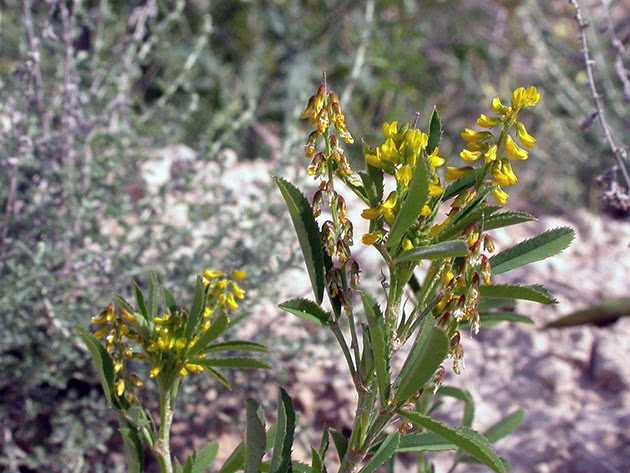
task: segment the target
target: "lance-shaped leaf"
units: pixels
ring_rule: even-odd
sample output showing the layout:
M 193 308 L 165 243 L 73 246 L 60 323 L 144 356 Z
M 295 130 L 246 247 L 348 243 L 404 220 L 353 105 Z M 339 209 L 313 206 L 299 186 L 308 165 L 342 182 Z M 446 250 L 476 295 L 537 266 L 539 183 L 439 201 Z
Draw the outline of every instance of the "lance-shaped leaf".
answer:
M 285 473 L 289 471 L 291 464 L 291 453 L 294 439 L 295 421 L 295 413 L 292 402 L 290 398 L 284 389 L 280 388 L 279 394 L 277 418 L 275 433 L 273 443 L 273 451 L 269 471 L 272 473 Z
M 189 312 L 185 330 L 185 335 L 187 339 L 191 339 L 194 332 L 202 317 L 206 302 L 206 291 L 201 277 L 197 277 L 196 280 L 195 291 L 191 308 Z
M 481 328 L 491 328 L 495 327 L 502 322 L 508 322 L 528 324 L 534 324 L 534 321 L 529 317 L 513 312 L 481 312 L 479 322 Z M 465 322 L 459 325 L 469 326 L 470 324 Z
M 111 406 L 113 398 L 115 377 L 113 362 L 109 354 L 94 336 L 82 327 L 77 327 L 77 331 L 84 344 L 90 353 L 105 395 L 109 405 Z
M 246 341 L 228 341 L 230 342 L 225 342 L 211 345 L 207 346 L 204 351 L 205 353 L 209 353 L 231 351 L 258 352 L 267 352 L 267 348 L 263 345 L 257 343 Z
M 436 107 L 435 106 L 430 120 L 429 127 L 429 131 L 427 147 L 427 153 L 431 154 L 439 145 L 442 133 L 442 127 L 440 118 Z
M 485 219 L 484 230 L 490 230 L 505 227 L 513 225 L 537 220 L 535 217 L 525 212 L 511 211 L 506 211 L 508 212 L 496 213 L 490 216 Z
M 315 303 L 307 299 L 298 298 L 287 301 L 279 305 L 279 308 L 296 316 L 303 319 L 317 324 L 323 326 L 329 325 L 330 314 Z
M 325 473 L 326 469 L 322 459 L 318 451 L 311 447 L 311 454 L 312 458 L 311 465 L 311 473 Z
M 446 440 L 451 442 L 462 450 L 490 468 L 497 473 L 507 473 L 508 469 L 502 460 L 496 455 L 487 439 L 477 432 L 466 427 L 462 427 L 455 429 L 420 413 L 402 411 L 401 415 L 414 424 L 442 436 Z
M 507 285 L 498 285 L 480 286 L 480 294 L 482 298 L 514 299 L 526 300 L 543 304 L 552 304 L 558 302 L 547 289 L 540 285 L 522 286 L 505 284 Z
M 442 396 L 451 397 L 463 402 L 464 406 L 462 425 L 466 427 L 471 427 L 474 419 L 475 409 L 474 399 L 472 397 L 469 391 L 451 386 L 441 386 L 436 393 L 437 397 Z
M 149 274 L 149 290 L 148 313 L 150 320 L 157 316 L 159 303 L 160 283 L 157 275 L 154 271 Z
M 273 177 L 274 181 L 280 190 L 288 208 L 297 235 L 307 268 L 311 282 L 316 301 L 320 304 L 323 299 L 325 282 L 324 269 L 324 257 L 320 237 L 318 225 L 313 215 L 312 209 L 308 201 L 298 189 L 286 180 L 278 177 Z
M 221 336 L 227 329 L 230 323 L 229 319 L 226 315 L 222 315 L 212 322 L 211 327 L 207 331 L 203 332 L 192 348 L 189 348 L 189 354 L 193 355 L 204 352 L 209 343 Z
M 347 451 L 348 445 L 348 438 L 342 433 L 336 430 L 332 429 L 330 431 L 338 456 L 339 463 L 341 464 L 345 455 Z
M 412 250 L 403 253 L 395 259 L 396 263 L 424 260 L 431 260 L 445 258 L 449 257 L 466 256 L 468 252 L 468 248 L 465 241 L 461 240 L 453 240 L 416 248 Z
M 397 451 L 398 453 L 413 452 L 432 452 L 441 451 L 456 450 L 457 448 L 454 444 L 446 440 L 437 434 L 430 432 L 423 432 L 421 433 L 415 433 L 406 435 L 401 438 Z
M 125 450 L 125 455 L 127 466 L 127 473 L 142 473 L 144 469 L 144 449 L 139 435 L 138 434 L 137 430 L 132 427 L 124 427 L 119 429 L 122 437 Z
M 143 317 L 148 320 L 149 316 L 146 305 L 143 293 L 139 286 L 134 282 L 133 286 L 135 298 L 137 303 L 138 309 Z
M 454 223 L 458 223 L 467 220 L 470 215 L 471 214 L 478 210 L 480 210 L 492 188 L 486 188 L 478 192 L 478 194 L 468 204 L 455 215 L 454 219 Z
M 266 442 L 265 428 L 261 413 L 259 409 L 259 404 L 248 398 L 246 413 L 247 418 L 246 431 L 246 437 L 245 473 L 260 473 L 261 470 L 262 458 L 265 452 Z
M 484 208 L 478 208 L 468 214 L 463 218 L 454 222 L 443 229 L 436 237 L 437 241 L 446 241 L 463 234 L 464 230 L 471 224 L 484 221 L 484 224 L 491 215 L 501 207 L 489 206 Z M 486 229 L 485 224 L 483 229 Z
M 205 368 L 217 368 L 240 369 L 269 369 L 270 365 L 262 361 L 253 358 L 239 357 L 234 357 L 230 358 L 218 358 L 214 359 L 206 358 L 193 361 Z
M 428 198 L 428 192 L 430 177 L 427 161 L 424 152 L 417 159 L 412 179 L 409 186 L 409 189 L 392 226 L 387 244 L 388 249 L 391 251 L 397 248 L 404 235 L 410 227 L 412 225 L 417 222 L 421 210 Z
M 513 433 L 521 424 L 524 418 L 524 413 L 522 409 L 519 409 L 500 420 L 487 429 L 483 434 L 490 443 L 495 443 Z M 478 463 L 478 461 L 469 455 L 464 455 L 459 461 L 463 463 Z
M 559 253 L 568 247 L 574 238 L 575 234 L 573 228 L 562 227 L 547 231 L 535 237 L 522 242 L 493 256 L 490 260 L 491 267 L 494 274 L 501 274 L 522 266 L 551 257 Z
M 363 292 L 361 296 L 365 312 L 367 317 L 374 362 L 379 390 L 380 401 L 382 406 L 386 406 L 390 393 L 389 350 L 387 347 L 384 323 L 384 318 L 375 300 L 367 293 Z
M 229 457 L 228 457 L 219 471 L 219 473 L 234 473 L 243 469 L 245 460 L 245 445 L 242 441 L 232 452 Z
M 388 435 L 383 441 L 378 449 L 368 462 L 360 471 L 360 473 L 371 473 L 375 471 L 395 454 L 400 442 L 400 432 L 396 432 Z
M 407 359 L 404 364 L 396 384 L 397 388 L 394 398 L 396 404 L 401 405 L 405 403 L 421 389 L 431 378 L 448 354 L 449 344 L 448 338 L 442 330 L 433 326 L 433 320 L 429 321 L 425 320 L 420 333 Z
M 559 328 L 583 325 L 591 324 L 597 326 L 605 326 L 614 323 L 621 317 L 630 316 L 630 298 L 620 298 L 606 301 L 600 304 L 576 311 L 562 317 L 545 325 L 544 329 L 553 328 Z
M 363 183 L 369 202 L 370 206 L 375 207 L 382 201 L 384 189 L 383 182 L 383 171 L 380 169 L 367 164 L 367 172 L 360 172 L 359 175 Z
M 231 391 L 231 386 L 226 378 L 218 371 L 210 367 L 205 367 L 205 371 L 212 377 L 227 389 Z
M 191 457 L 191 473 L 207 473 L 210 467 L 217 455 L 219 446 L 216 442 L 212 442 L 202 449 L 195 452 L 193 454 Z

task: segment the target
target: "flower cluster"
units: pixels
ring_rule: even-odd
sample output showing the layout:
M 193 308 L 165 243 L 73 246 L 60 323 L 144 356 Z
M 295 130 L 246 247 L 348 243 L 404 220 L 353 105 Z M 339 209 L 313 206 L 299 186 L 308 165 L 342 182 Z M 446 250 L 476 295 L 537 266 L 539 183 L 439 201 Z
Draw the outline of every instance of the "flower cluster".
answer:
M 330 218 L 321 225 L 321 239 L 325 251 L 336 264 L 328 270 L 326 276 L 329 293 L 345 307 L 349 307 L 352 289 L 357 286 L 360 269 L 357 262 L 351 258 L 351 247 L 353 243 L 353 224 L 347 215 L 345 199 L 334 188 L 334 175 L 346 180 L 355 179 L 340 141 L 351 145 L 354 141 L 346 126 L 345 118 L 337 95 L 323 83 L 309 100 L 301 118 L 308 120 L 315 129 L 309 134 L 305 148 L 305 156 L 311 160 L 307 173 L 319 180 L 319 188 L 315 193 L 312 200 L 314 216 L 319 217 L 324 206 L 330 212 Z
M 390 226 L 394 223 L 402 198 L 408 190 L 418 159 L 425 159 L 428 164 L 431 174 L 431 179 L 428 191 L 431 200 L 421 208 L 419 217 L 424 218 L 430 216 L 444 190 L 436 170 L 445 164 L 445 159 L 440 156 L 438 146 L 427 154 L 428 135 L 420 130 L 408 124 L 399 128 L 398 121 L 383 124 L 384 142 L 379 146 L 369 149 L 365 155 L 365 160 L 367 164 L 395 177 L 396 183 L 396 189 L 388 194 L 386 198 L 376 206 L 365 209 L 362 213 L 363 218 L 376 222 L 371 227 L 371 231 L 362 237 L 363 244 L 372 245 L 378 243 L 384 238 L 386 231 L 381 223 L 381 219 Z M 403 249 L 408 250 L 413 248 L 414 244 L 409 238 L 403 242 Z
M 524 124 L 518 120 L 520 110 L 533 107 L 540 101 L 540 93 L 534 86 L 526 88 L 520 87 L 512 92 L 511 104 L 507 106 L 502 103 L 499 97 L 492 98 L 491 109 L 498 116 L 489 116 L 482 113 L 477 120 L 477 125 L 487 130 L 479 131 L 467 128 L 459 135 L 467 144 L 458 156 L 467 163 L 484 161 L 484 174 L 489 175 L 494 185 L 493 195 L 498 204 L 505 205 L 508 199 L 508 195 L 503 188 L 514 185 L 519 181 L 513 170 L 511 161 L 515 160 L 520 161 L 528 159 L 528 149 L 533 148 L 536 142 L 535 138 L 529 134 Z M 446 180 L 457 180 L 472 171 L 472 167 L 468 166 L 459 168 L 455 167 L 448 167 L 446 173 Z M 509 133 L 515 128 L 520 146 L 517 142 Z M 497 128 L 498 137 L 490 130 Z

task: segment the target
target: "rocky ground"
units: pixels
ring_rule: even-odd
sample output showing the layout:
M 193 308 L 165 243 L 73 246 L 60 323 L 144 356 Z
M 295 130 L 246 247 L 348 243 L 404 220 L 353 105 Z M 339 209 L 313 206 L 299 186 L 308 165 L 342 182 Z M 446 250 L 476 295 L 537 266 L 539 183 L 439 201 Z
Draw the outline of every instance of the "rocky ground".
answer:
M 552 227 L 569 224 L 577 230 L 577 238 L 571 248 L 556 258 L 528 266 L 512 273 L 503 282 L 542 283 L 557 296 L 560 303 L 552 307 L 521 303 L 517 310 L 535 319 L 536 326 L 505 324 L 493 329 L 482 330 L 476 337 L 468 336 L 465 341 L 465 370 L 459 377 L 449 373 L 447 384 L 468 388 L 477 403 L 475 427 L 482 430 L 517 407 L 526 410 L 526 421 L 515 434 L 497 445 L 500 454 L 510 460 L 514 473 L 627 473 L 630 468 L 630 318 L 622 319 L 613 325 L 601 328 L 591 327 L 544 331 L 540 326 L 562 314 L 614 297 L 628 296 L 630 276 L 630 224 L 581 211 L 571 218 L 544 216 L 537 222 L 496 231 L 495 236 L 500 249 Z M 286 298 L 309 294 L 309 284 L 303 266 L 297 266 L 272 283 L 281 295 L 279 300 L 257 304 L 253 314 L 239 328 L 241 336 L 263 340 L 272 348 L 275 369 L 268 377 L 236 378 L 248 394 L 263 401 L 271 415 L 277 383 L 284 384 L 299 410 L 300 434 L 295 456 L 304 455 L 309 438 L 303 430 L 319 432 L 326 424 L 341 429 L 349 425 L 354 405 L 353 391 L 339 351 L 331 338 L 323 331 L 279 311 L 274 304 Z M 193 429 L 197 438 L 203 433 L 222 441 L 221 457 L 225 457 L 239 440 L 243 428 L 233 425 L 234 415 L 242 411 L 243 396 L 211 391 L 205 394 L 209 404 L 198 411 L 200 421 Z M 259 193 L 269 184 L 269 169 L 258 164 L 236 164 L 223 178 L 224 185 L 237 191 Z M 356 258 L 361 261 L 366 284 L 377 285 L 380 270 L 374 250 L 356 245 Z M 446 471 L 450 463 L 448 454 L 440 454 L 435 457 L 439 471 Z M 456 471 L 484 471 L 475 467 L 460 466 Z M 358 207 L 353 213 L 353 221 L 360 222 Z M 409 465 L 401 464 L 400 471 L 413 471 Z M 175 426 L 184 434 L 186 426 Z M 523 208 L 515 201 L 513 208 Z

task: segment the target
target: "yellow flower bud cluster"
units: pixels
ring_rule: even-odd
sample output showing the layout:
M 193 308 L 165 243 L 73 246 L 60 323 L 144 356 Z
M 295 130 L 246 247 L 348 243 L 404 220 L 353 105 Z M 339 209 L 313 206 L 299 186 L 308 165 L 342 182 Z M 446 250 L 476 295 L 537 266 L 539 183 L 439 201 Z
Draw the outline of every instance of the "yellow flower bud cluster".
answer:
M 371 166 L 381 169 L 386 173 L 395 177 L 396 183 L 396 190 L 391 192 L 383 202 L 376 206 L 366 209 L 362 213 L 362 217 L 369 220 L 377 220 L 382 218 L 390 227 L 395 219 L 401 197 L 409 187 L 415 168 L 418 159 L 425 159 L 431 172 L 431 181 L 429 187 L 429 195 L 432 199 L 438 197 L 445 191 L 436 170 L 445 164 L 445 159 L 441 157 L 437 146 L 431 153 L 427 154 L 428 135 L 420 130 L 408 124 L 400 127 L 397 121 L 383 123 L 382 127 L 384 139 L 382 144 L 367 151 L 365 155 L 366 162 Z M 378 243 L 385 235 L 384 231 L 380 229 L 363 235 L 362 242 L 367 245 Z M 424 218 L 432 214 L 433 210 L 430 205 L 424 205 L 419 216 Z M 402 245 L 407 249 L 413 248 L 411 241 L 407 240 Z
M 212 314 L 216 307 L 222 310 L 226 313 L 232 312 L 238 309 L 238 301 L 244 299 L 246 293 L 237 282 L 246 278 L 246 273 L 243 271 L 234 271 L 230 277 L 226 277 L 223 272 L 211 270 L 205 270 L 202 275 L 203 282 L 207 289 L 207 297 L 208 303 L 204 317 L 208 314 Z
M 479 131 L 467 128 L 459 135 L 467 144 L 458 156 L 467 163 L 483 162 L 486 172 L 494 186 L 493 195 L 498 204 L 505 205 L 508 199 L 508 195 L 503 188 L 514 185 L 519 181 L 513 169 L 511 161 L 515 160 L 522 161 L 528 159 L 528 149 L 532 149 L 537 140 L 529 134 L 524 124 L 518 120 L 520 110 L 533 107 L 540 101 L 540 92 L 534 87 L 519 87 L 512 92 L 511 104 L 507 106 L 502 103 L 499 97 L 492 98 L 491 109 L 498 116 L 490 116 L 482 113 L 477 120 L 477 125 L 487 130 Z M 448 167 L 446 173 L 446 180 L 457 180 L 473 170 L 472 165 L 463 167 Z M 509 133 L 515 128 L 517 140 Z M 497 136 L 490 130 L 498 128 Z

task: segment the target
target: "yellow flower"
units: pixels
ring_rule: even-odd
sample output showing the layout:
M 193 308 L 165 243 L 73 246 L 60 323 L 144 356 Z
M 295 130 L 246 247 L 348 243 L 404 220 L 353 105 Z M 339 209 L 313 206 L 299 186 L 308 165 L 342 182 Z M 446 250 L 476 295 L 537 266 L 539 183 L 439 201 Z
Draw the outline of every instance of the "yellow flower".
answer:
M 501 123 L 501 119 L 487 116 L 488 115 L 482 114 L 481 114 L 477 120 L 477 125 L 483 128 L 492 128 L 497 126 Z
M 122 379 L 120 379 L 116 382 L 115 387 L 116 393 L 118 396 L 122 396 L 123 392 L 124 394 L 125 386 L 125 381 Z
M 453 181 L 462 178 L 473 169 L 469 167 L 460 168 L 454 167 L 447 167 L 445 177 L 447 181 Z
M 443 273 L 441 277 L 441 282 L 445 285 L 447 285 L 454 277 L 454 275 L 452 271 L 448 270 Z
M 209 330 L 212 325 L 212 323 L 210 320 L 206 320 L 202 325 L 202 331 L 206 331 Z
M 205 307 L 204 311 L 203 316 L 204 319 L 208 319 L 211 318 L 214 312 L 214 309 L 210 307 Z
M 507 153 L 509 157 L 518 160 L 528 160 L 528 152 L 517 145 L 511 137 L 510 135 L 506 135 L 506 143 L 505 148 Z
M 227 294 L 225 301 L 228 308 L 232 310 L 236 310 L 238 307 L 238 305 L 235 299 L 233 294 L 229 293 L 231 294 Z
M 306 107 L 301 116 L 302 119 L 307 119 L 309 118 L 313 121 L 315 121 L 322 110 L 324 104 L 325 96 L 325 89 L 322 83 L 318 89 L 315 95 L 310 97 Z
M 507 202 L 509 197 L 507 193 L 506 192 L 502 190 L 500 186 L 498 186 L 493 190 L 493 195 L 496 201 L 499 205 L 505 205 Z
M 476 161 L 480 158 L 482 154 L 481 151 L 472 151 L 468 150 L 464 149 L 466 150 L 461 151 L 459 155 L 461 159 L 468 162 L 472 162 Z
M 422 208 L 420 212 L 420 214 L 422 217 L 426 217 L 430 215 L 431 215 L 432 211 L 431 207 L 425 204 Z
M 114 369 L 115 373 L 117 373 L 121 371 L 123 367 L 123 362 L 119 360 L 116 360 L 114 363 Z
M 405 165 L 401 167 L 396 171 L 396 179 L 399 186 L 403 187 L 407 187 L 412 179 L 413 171 L 410 165 Z
M 395 138 L 398 133 L 398 122 L 396 121 L 389 122 L 391 123 L 384 122 L 382 126 L 383 132 L 384 135 L 386 139 L 389 138 Z
M 532 86 L 527 88 L 524 97 L 525 107 L 534 107 L 539 101 L 541 97 L 539 92 L 536 87 Z
M 464 141 L 469 142 L 474 142 L 483 141 L 491 137 L 493 135 L 489 132 L 479 132 L 469 128 L 465 128 L 460 134 L 460 136 Z
M 435 182 L 435 181 L 429 184 L 429 196 L 432 197 L 436 197 L 441 195 L 444 191 L 443 187 L 439 184 L 439 181 Z
M 389 137 L 379 148 L 379 158 L 382 160 L 388 161 L 395 164 L 398 160 L 398 151 L 396 147 L 395 142 Z
M 380 234 L 376 232 L 371 232 L 373 233 L 367 233 L 362 236 L 362 243 L 366 245 L 372 245 L 376 243 L 380 240 L 381 236 Z
M 439 149 L 436 147 L 432 152 L 427 158 L 429 165 L 433 168 L 437 168 L 442 166 L 445 164 L 445 160 L 443 157 L 439 156 Z
M 380 206 L 379 207 L 373 208 L 364 209 L 361 214 L 361 216 L 365 219 L 369 220 L 373 220 L 379 218 L 382 214 L 382 210 Z
M 499 97 L 494 97 L 491 102 L 491 109 L 496 113 L 501 115 L 505 115 L 509 111 L 509 107 L 504 106 L 501 101 Z
M 205 270 L 203 273 L 203 277 L 204 277 L 209 280 L 220 278 L 220 277 L 224 276 L 224 273 L 220 271 L 210 270 Z
M 512 108 L 517 109 L 519 109 L 523 107 L 525 103 L 525 94 L 526 92 L 524 87 L 519 87 L 515 89 L 514 89 L 512 93 Z
M 533 136 L 528 133 L 525 125 L 521 122 L 516 122 L 516 128 L 518 136 L 521 142 L 525 147 L 530 149 L 534 147 L 536 140 Z
M 513 185 L 518 182 L 518 178 L 514 173 L 508 161 L 504 160 L 503 162 L 497 164 L 494 168 L 492 172 L 493 177 L 495 182 L 500 185 L 505 187 Z
M 484 159 L 485 163 L 489 163 L 496 160 L 497 158 L 497 146 L 498 145 L 494 144 L 486 151 L 484 155 Z
M 239 286 L 236 282 L 232 282 L 232 292 L 235 297 L 240 300 L 244 299 L 246 292 L 246 291 Z
M 159 374 L 161 370 L 160 367 L 156 367 L 158 366 L 151 368 L 149 375 L 150 378 L 156 378 Z
M 413 249 L 414 247 L 413 243 L 407 238 L 405 238 L 403 242 L 402 247 L 404 251 L 409 251 Z
M 247 275 L 246 271 L 240 270 L 236 270 L 238 271 L 234 271 L 231 276 L 232 278 L 233 279 L 237 281 L 241 281 L 245 279 L 247 276 Z
M 202 372 L 204 370 L 203 366 L 200 365 L 195 363 L 186 363 L 184 367 L 184 369 L 193 374 Z
M 373 153 L 369 153 L 369 152 L 365 154 L 365 161 L 370 165 L 374 167 L 381 168 L 382 164 L 379 154 L 378 149 Z

